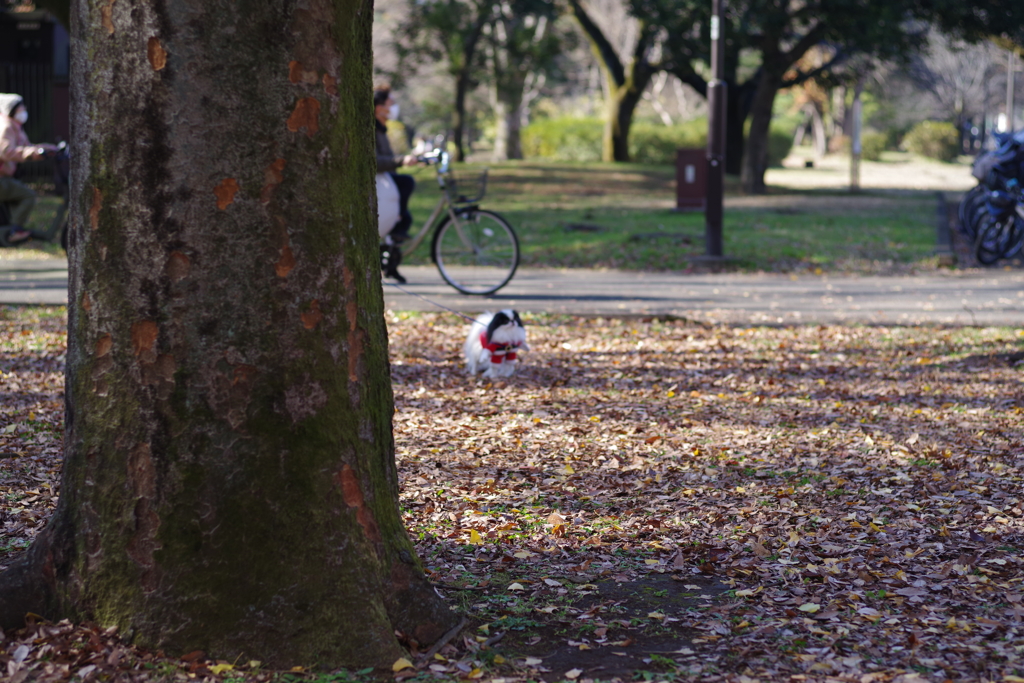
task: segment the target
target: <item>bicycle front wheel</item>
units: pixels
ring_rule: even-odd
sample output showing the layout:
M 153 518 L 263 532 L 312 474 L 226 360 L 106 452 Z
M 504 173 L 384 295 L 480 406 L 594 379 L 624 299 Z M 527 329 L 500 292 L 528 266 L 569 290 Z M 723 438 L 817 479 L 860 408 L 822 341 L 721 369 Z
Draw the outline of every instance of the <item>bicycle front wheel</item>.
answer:
M 965 194 L 958 207 L 959 229 L 961 233 L 971 245 L 977 241 L 977 230 L 980 219 L 980 213 L 985 210 L 985 204 L 987 197 L 987 189 L 982 185 L 977 185 Z
M 456 223 L 448 217 L 435 234 L 432 247 L 432 256 L 444 280 L 461 293 L 473 295 L 489 295 L 499 290 L 511 280 L 518 266 L 520 257 L 518 239 L 513 229 L 500 215 L 486 210 L 470 209 L 460 214 Z
M 1012 214 L 994 220 L 986 214 L 980 222 L 975 250 L 975 257 L 981 265 L 992 265 L 1002 259 L 1012 257 L 1021 249 L 1022 227 L 1017 216 Z

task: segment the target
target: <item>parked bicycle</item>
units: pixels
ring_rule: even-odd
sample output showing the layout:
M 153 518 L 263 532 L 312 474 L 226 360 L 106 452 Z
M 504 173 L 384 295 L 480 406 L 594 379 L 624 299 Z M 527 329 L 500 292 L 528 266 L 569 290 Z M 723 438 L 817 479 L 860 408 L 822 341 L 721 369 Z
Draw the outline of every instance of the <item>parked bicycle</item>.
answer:
M 973 246 L 976 259 L 981 265 L 991 265 L 1003 259 L 1015 257 L 1021 251 L 1024 240 L 1024 209 L 1021 182 L 1024 177 L 1024 132 L 996 134 L 997 148 L 978 157 L 972 172 L 979 181 L 978 185 L 963 196 L 958 211 L 960 232 L 966 241 Z
M 57 151 L 44 156 L 53 160 L 55 192 L 62 200 L 47 230 L 30 230 L 33 239 L 25 242 L 20 242 L 17 246 L 28 243 L 33 240 L 55 243 L 59 243 L 63 249 L 67 251 L 67 236 L 69 193 L 70 154 L 67 142 L 60 142 L 57 146 Z M 8 203 L 0 202 L 0 225 L 7 225 L 10 221 L 11 208 Z
M 431 258 L 445 282 L 460 292 L 469 295 L 487 295 L 495 293 L 507 284 L 515 274 L 520 258 L 518 237 L 510 224 L 496 212 L 481 209 L 479 205 L 486 192 L 487 176 L 486 168 L 477 178 L 456 178 L 447 152 L 437 149 L 421 157 L 420 160 L 435 167 L 441 195 L 433 211 L 419 230 L 402 244 L 402 252 L 410 254 L 431 235 Z

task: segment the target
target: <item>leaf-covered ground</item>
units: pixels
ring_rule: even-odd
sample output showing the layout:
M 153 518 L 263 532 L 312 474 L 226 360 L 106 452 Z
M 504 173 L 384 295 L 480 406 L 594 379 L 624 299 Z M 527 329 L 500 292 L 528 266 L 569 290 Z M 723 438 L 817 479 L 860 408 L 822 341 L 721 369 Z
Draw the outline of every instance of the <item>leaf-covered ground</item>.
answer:
M 389 316 L 396 408 L 395 429 L 406 521 L 438 589 L 467 615 L 467 627 L 433 657 L 414 656 L 396 678 L 414 680 L 792 680 L 817 681 L 1024 680 L 1024 533 L 1024 443 L 1022 385 L 1024 330 L 1009 328 L 798 327 L 758 328 L 695 325 L 689 322 L 527 317 L 531 348 L 515 378 L 494 384 L 465 377 L 459 356 L 466 323 L 453 316 Z M 62 324 L 59 318 L 8 314 L 0 323 L 1 457 L 0 461 L 1 567 L 31 539 L 49 513 L 58 487 Z M 13 680 L 184 680 L 190 678 L 355 680 L 369 673 L 275 674 L 253 664 L 171 659 L 126 646 L 114 634 L 90 625 L 40 625 L 7 635 L 0 647 L 0 666 Z

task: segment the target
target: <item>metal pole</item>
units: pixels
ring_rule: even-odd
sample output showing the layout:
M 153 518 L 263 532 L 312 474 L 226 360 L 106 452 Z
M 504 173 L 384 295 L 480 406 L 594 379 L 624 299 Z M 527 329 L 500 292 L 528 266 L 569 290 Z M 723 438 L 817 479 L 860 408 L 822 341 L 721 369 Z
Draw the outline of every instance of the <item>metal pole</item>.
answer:
M 853 121 L 853 125 L 851 145 L 851 168 L 850 189 L 851 193 L 857 193 L 860 189 L 860 166 L 862 150 L 862 111 L 861 86 L 859 82 L 856 87 L 852 113 Z
M 705 220 L 706 257 L 721 258 L 723 254 L 723 211 L 726 107 L 727 87 L 724 78 L 724 41 L 722 33 L 724 28 L 724 0 L 712 0 L 711 32 L 711 64 L 712 80 L 708 83 L 707 94 L 709 113 L 707 158 L 708 166 Z
M 1013 131 L 1015 114 L 1014 107 L 1014 102 L 1015 96 L 1014 89 L 1015 85 L 1016 57 L 1016 53 L 1010 49 L 1008 59 L 1007 88 L 1007 101 L 1006 105 L 1007 113 L 1007 131 Z

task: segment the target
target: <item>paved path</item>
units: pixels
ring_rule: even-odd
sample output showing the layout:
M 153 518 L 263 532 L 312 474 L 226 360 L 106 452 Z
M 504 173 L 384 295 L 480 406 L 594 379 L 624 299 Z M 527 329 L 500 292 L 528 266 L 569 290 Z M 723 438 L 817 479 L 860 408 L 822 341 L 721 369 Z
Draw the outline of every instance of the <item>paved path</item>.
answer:
M 521 269 L 511 283 L 494 298 L 462 296 L 445 284 L 432 266 L 402 267 L 409 281 L 402 291 L 385 283 L 385 306 L 392 310 L 439 310 L 432 302 L 472 315 L 486 309 L 512 307 L 522 311 L 614 316 L 629 315 L 670 315 L 704 321 L 766 324 L 847 322 L 897 324 L 990 324 L 1024 326 L 1024 271 L 1019 269 L 938 273 L 903 277 L 814 275 L 724 274 L 690 275 L 578 269 L 561 270 Z M 66 260 L 0 260 L 0 304 L 66 304 Z
M 403 267 L 409 294 L 385 284 L 385 305 L 391 310 L 438 310 L 430 303 L 412 295 L 416 294 L 463 313 L 511 306 L 521 311 L 600 315 L 672 315 L 703 321 L 772 324 L 786 323 L 843 322 L 903 324 L 981 324 L 1024 325 L 1024 273 L 1020 269 L 900 277 L 812 275 L 800 276 L 765 274 L 718 274 L 690 275 L 617 271 L 521 269 L 508 286 L 491 299 L 462 296 L 446 285 L 432 267 Z
M 0 263 L 0 304 L 32 304 L 65 305 L 67 301 L 67 261 L 63 259 L 2 259 Z

